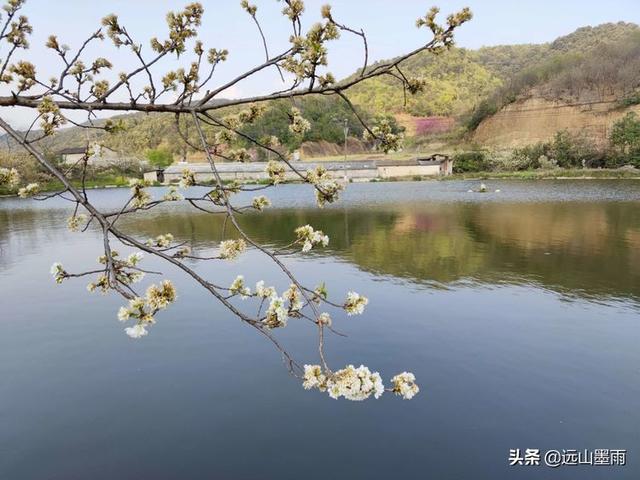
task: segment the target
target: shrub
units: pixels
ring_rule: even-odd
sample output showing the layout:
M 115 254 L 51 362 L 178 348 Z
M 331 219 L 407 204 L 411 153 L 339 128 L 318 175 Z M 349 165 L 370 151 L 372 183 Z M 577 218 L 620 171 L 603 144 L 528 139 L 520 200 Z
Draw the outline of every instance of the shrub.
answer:
M 472 151 L 466 152 L 456 153 L 453 158 L 454 161 L 453 166 L 453 173 L 478 172 L 487 170 L 489 166 L 484 152 L 480 151 Z
M 167 167 L 173 163 L 173 155 L 170 151 L 165 149 L 160 148 L 158 149 L 151 149 L 146 152 L 146 157 L 151 165 L 157 168 L 163 169 Z
M 556 133 L 548 148 L 548 156 L 552 159 L 556 161 L 559 167 L 564 168 L 595 167 L 600 166 L 602 155 L 589 139 L 582 135 L 571 134 L 567 129 Z
M 610 142 L 613 150 L 617 155 L 618 162 L 631 164 L 636 167 L 640 167 L 640 120 L 635 112 L 631 112 L 615 123 L 610 134 Z

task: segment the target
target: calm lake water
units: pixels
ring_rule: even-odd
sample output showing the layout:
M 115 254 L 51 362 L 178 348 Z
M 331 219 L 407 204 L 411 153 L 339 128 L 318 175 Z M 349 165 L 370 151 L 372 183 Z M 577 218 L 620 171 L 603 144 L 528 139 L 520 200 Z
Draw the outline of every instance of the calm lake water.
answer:
M 263 215 L 247 215 L 242 222 L 251 235 L 273 246 L 288 244 L 294 227 L 308 223 L 330 234 L 331 246 L 310 256 L 290 258 L 291 267 L 307 285 L 325 282 L 337 299 L 351 288 L 370 297 L 369 309 L 361 317 L 334 316 L 334 323 L 348 338 L 329 335 L 327 352 L 332 367 L 364 363 L 386 379 L 405 369 L 416 373 L 422 392 L 410 402 L 388 395 L 362 403 L 334 400 L 318 392 L 307 392 L 286 371 L 276 350 L 253 330 L 245 326 L 176 270 L 163 269 L 178 287 L 179 298 L 142 342 L 129 339 L 115 317 L 120 298 L 87 294 L 84 279 L 55 285 L 48 272 L 52 261 L 61 261 L 70 272 L 94 264 L 101 247 L 98 233 L 75 234 L 66 231 L 67 204 L 0 199 L 0 479 L 365 479 L 640 479 L 640 181 L 504 181 L 485 183 L 501 193 L 467 193 L 477 182 L 430 182 L 350 185 L 339 204 L 321 211 L 313 208 L 310 187 L 288 184 L 269 193 L 275 206 Z M 123 229 L 144 238 L 170 232 L 199 251 L 211 250 L 220 239 L 222 224 L 211 216 L 175 206 L 122 222 Z M 508 467 L 509 448 L 568 449 L 628 449 L 626 467 Z M 258 254 L 250 251 L 237 262 L 197 266 L 198 270 L 224 284 L 243 273 L 250 284 L 265 277 L 282 290 L 288 283 Z M 278 336 L 300 362 L 316 364 L 315 335 L 308 325 L 294 320 Z M 126 199 L 126 190 L 92 191 L 97 204 L 116 207 Z

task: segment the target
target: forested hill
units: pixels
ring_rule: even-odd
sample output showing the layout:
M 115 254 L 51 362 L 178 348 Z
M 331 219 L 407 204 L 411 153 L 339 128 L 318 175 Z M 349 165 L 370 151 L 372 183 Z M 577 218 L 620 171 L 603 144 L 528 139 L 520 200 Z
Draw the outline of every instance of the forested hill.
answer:
M 375 111 L 405 112 L 417 116 L 442 116 L 461 115 L 473 110 L 484 100 L 514 83 L 526 83 L 530 86 L 549 79 L 554 74 L 553 67 L 557 70 L 586 58 L 605 45 L 618 45 L 637 42 L 640 34 L 640 27 L 636 24 L 620 22 L 605 24 L 595 27 L 583 27 L 550 43 L 542 44 L 509 45 L 486 47 L 475 50 L 455 48 L 438 56 L 423 53 L 405 62 L 403 69 L 406 75 L 427 80 L 424 93 L 409 97 L 405 108 L 399 81 L 391 77 L 379 77 L 359 85 L 350 91 L 350 96 L 356 105 Z M 524 74 L 529 77 L 524 81 L 519 77 Z M 532 78 L 539 73 L 541 78 Z M 545 71 L 536 73 L 537 68 Z M 605 65 L 608 59 L 602 58 Z
M 500 108 L 533 91 L 550 100 L 576 100 L 591 102 L 605 96 L 611 102 L 611 97 L 625 105 L 640 103 L 640 26 L 621 22 L 581 28 L 548 44 L 495 46 L 473 50 L 454 48 L 437 56 L 423 53 L 405 62 L 403 69 L 407 76 L 422 78 L 427 82 L 425 91 L 409 97 L 405 107 L 403 90 L 397 79 L 390 77 L 372 79 L 349 90 L 348 94 L 364 118 L 401 114 L 419 117 L 438 116 L 455 117 L 472 130 L 485 118 L 497 112 Z M 292 135 L 288 128 L 290 101 L 271 102 L 264 116 L 248 127 L 246 133 L 256 137 L 274 135 L 281 139 L 283 146 L 290 151 L 299 147 L 304 142 L 322 142 L 339 143 L 343 141 L 343 123 L 346 118 L 351 137 L 362 136 L 362 126 L 341 99 L 319 96 L 295 101 L 296 105 L 311 122 L 313 128 L 301 138 Z M 171 115 L 154 115 L 134 114 L 122 116 L 127 130 L 113 137 L 75 127 L 62 129 L 42 143 L 42 147 L 53 154 L 64 147 L 85 145 L 91 140 L 100 140 L 127 155 L 145 155 L 151 150 L 161 150 L 173 155 L 185 155 Z M 404 120 L 403 125 L 418 124 L 416 119 Z

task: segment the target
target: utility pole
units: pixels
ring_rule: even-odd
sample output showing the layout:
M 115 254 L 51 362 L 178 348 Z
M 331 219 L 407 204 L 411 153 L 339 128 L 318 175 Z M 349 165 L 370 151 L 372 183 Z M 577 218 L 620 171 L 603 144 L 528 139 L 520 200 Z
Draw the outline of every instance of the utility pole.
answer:
M 349 131 L 348 120 L 346 117 L 343 121 L 344 123 L 344 127 L 343 125 L 344 131 L 344 159 L 346 163 L 347 157 L 347 143 L 348 135 Z

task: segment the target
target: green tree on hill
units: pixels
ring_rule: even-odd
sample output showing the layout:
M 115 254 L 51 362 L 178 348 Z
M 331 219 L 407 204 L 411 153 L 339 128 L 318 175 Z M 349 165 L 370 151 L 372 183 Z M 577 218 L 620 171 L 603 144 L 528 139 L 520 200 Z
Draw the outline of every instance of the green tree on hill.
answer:
M 631 112 L 614 124 L 610 136 L 611 145 L 616 149 L 622 161 L 626 163 L 630 163 L 636 167 L 640 167 L 640 119 L 636 113 Z
M 173 154 L 169 151 L 160 147 L 159 149 L 154 149 L 146 151 L 146 157 L 151 165 L 157 168 L 163 169 L 167 167 L 173 163 Z

